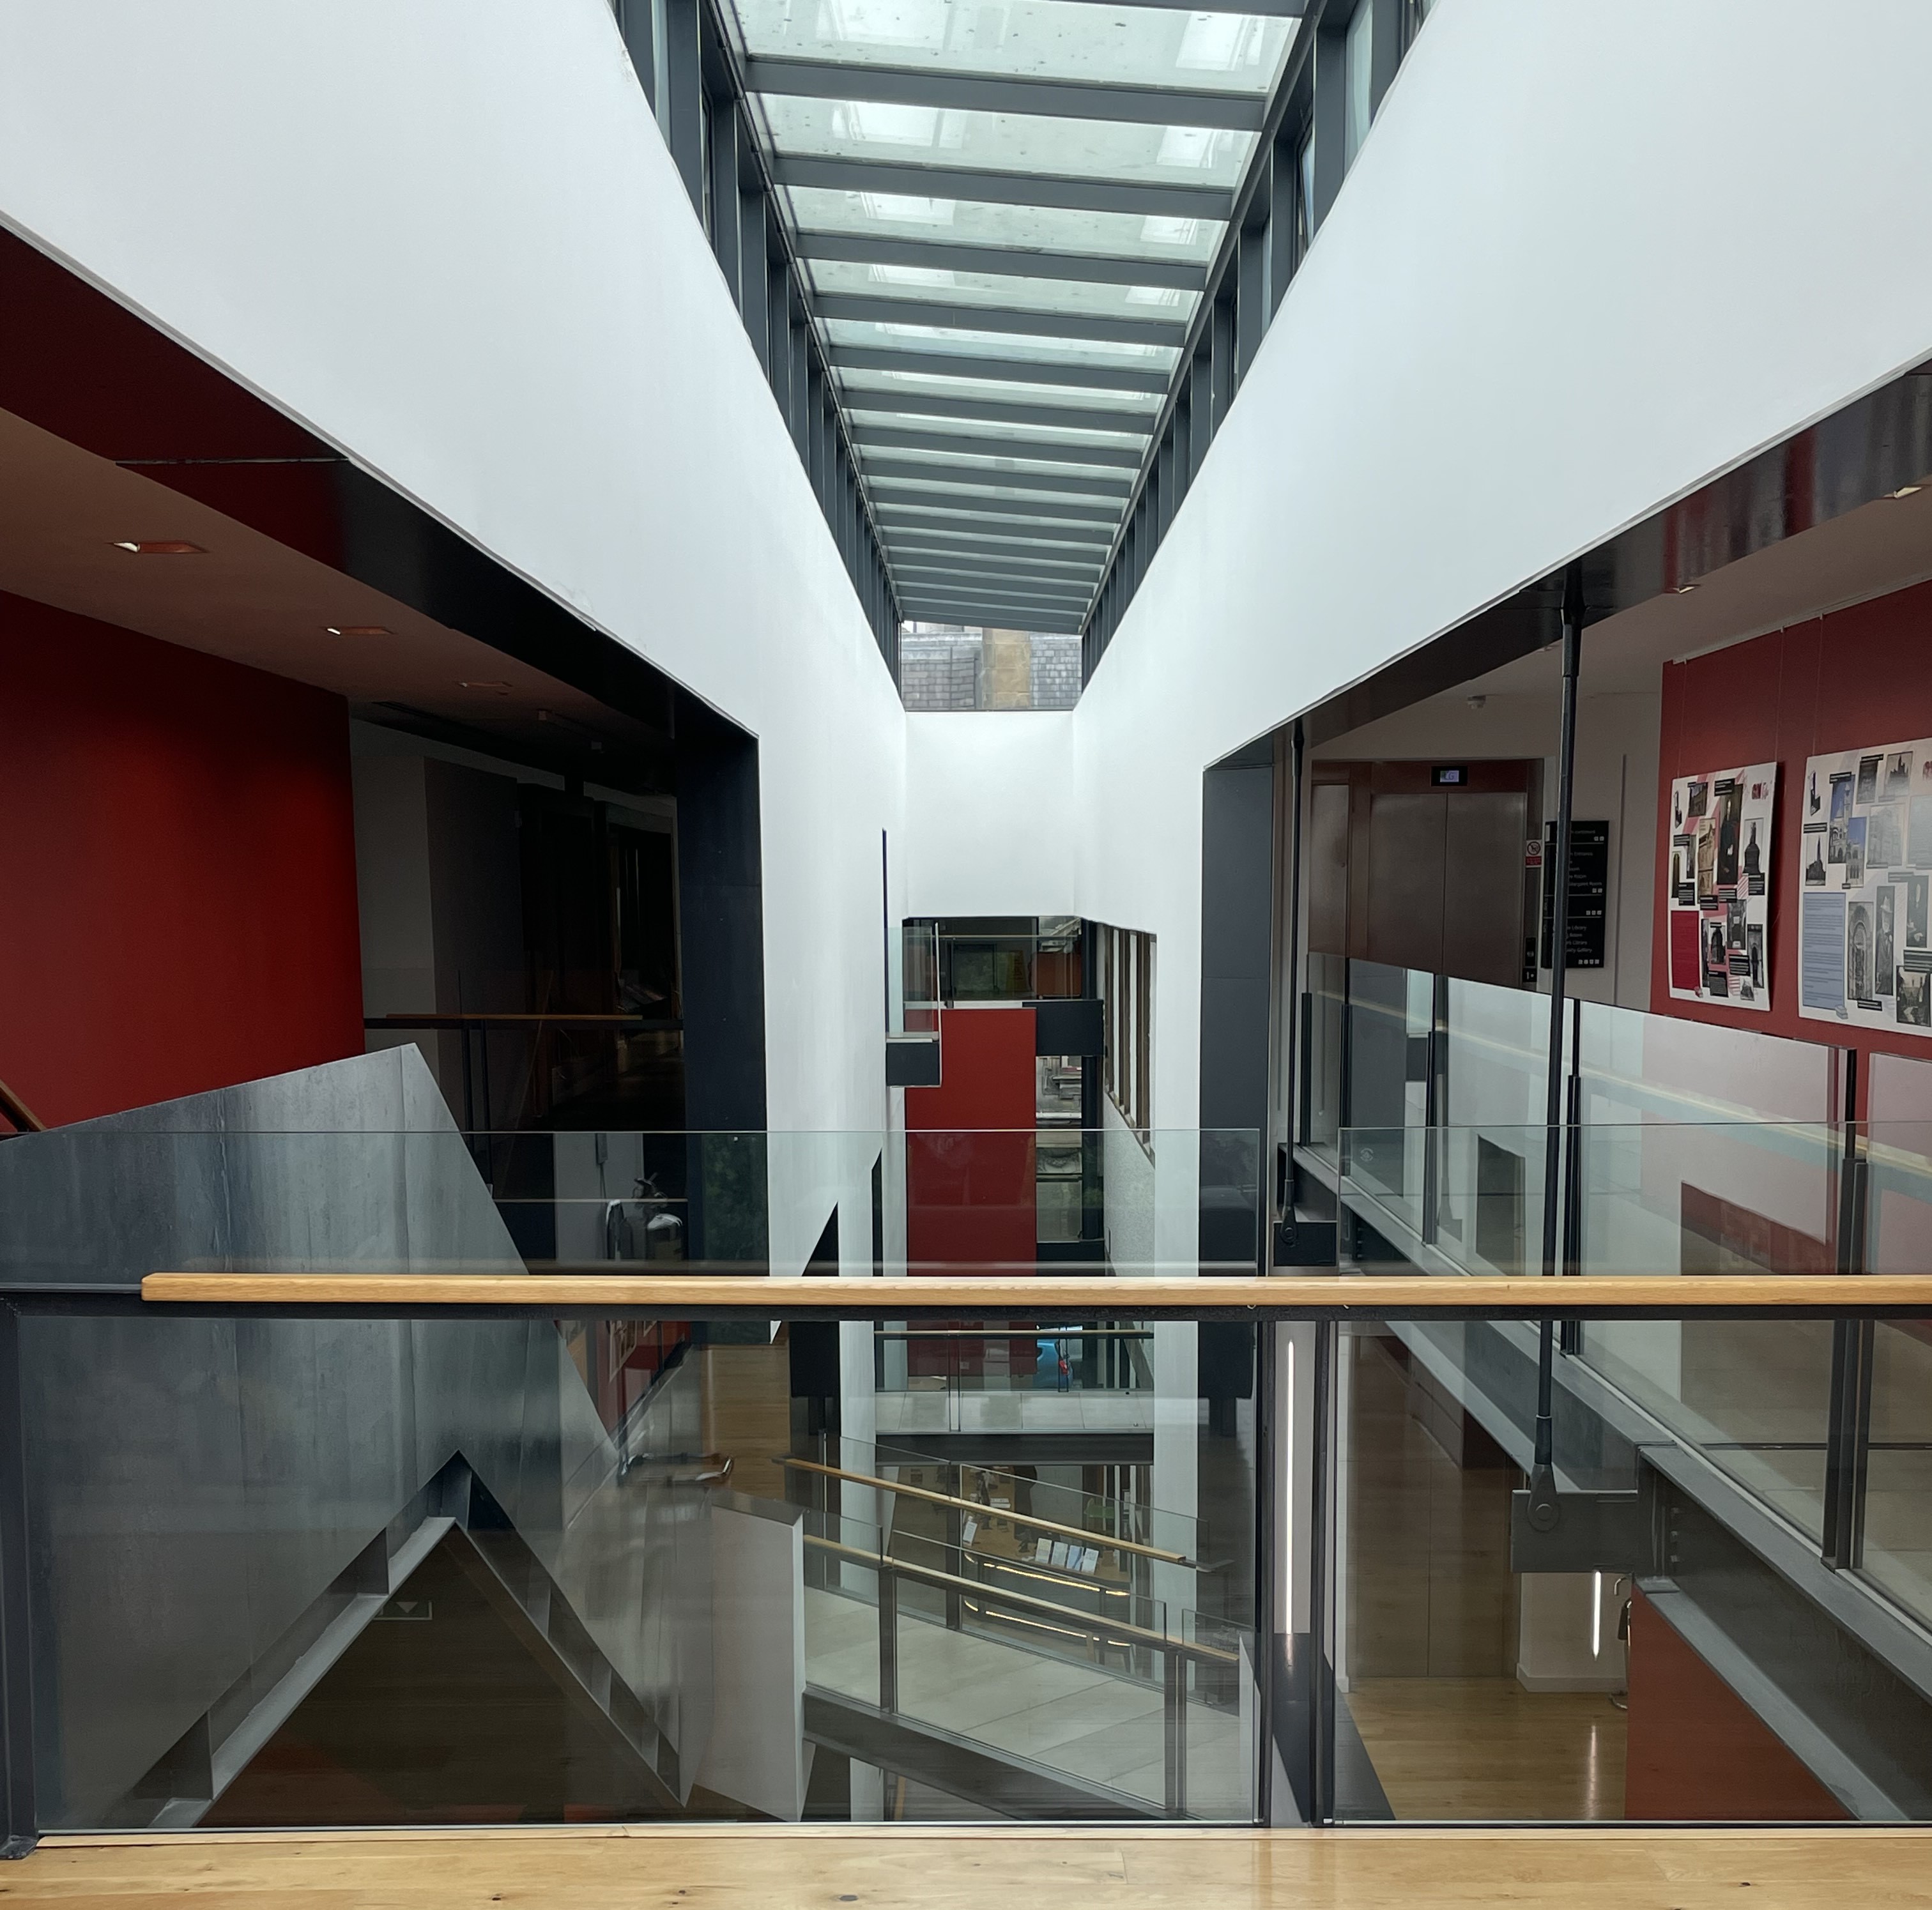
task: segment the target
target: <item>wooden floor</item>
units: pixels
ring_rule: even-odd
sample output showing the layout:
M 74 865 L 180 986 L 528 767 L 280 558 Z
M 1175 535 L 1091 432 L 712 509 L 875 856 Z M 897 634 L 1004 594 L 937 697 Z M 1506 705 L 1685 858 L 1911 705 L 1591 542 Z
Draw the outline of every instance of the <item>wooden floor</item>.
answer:
M 1414 1821 L 1586 1821 L 1618 1818 L 1624 1810 L 1627 1717 L 1601 1693 L 1530 1693 L 1512 1679 L 1417 1678 L 1365 1680 L 1347 1695 L 1350 1711 L 1396 1818 Z
M 251 1834 L 54 1842 L 0 1870 L 0 1903 L 119 1910 L 192 1896 L 263 1910 L 459 1910 L 566 1906 L 571 1910 L 820 1910 L 848 1903 L 869 1910 L 1002 1910 L 1041 1904 L 1060 1910 L 1381 1910 L 1501 1904 L 1594 1910 L 1850 1910 L 1932 1905 L 1932 1831 L 1724 1832 L 1051 1832 L 976 1828 L 950 1834 L 827 1831 L 398 1832 L 328 1837 Z

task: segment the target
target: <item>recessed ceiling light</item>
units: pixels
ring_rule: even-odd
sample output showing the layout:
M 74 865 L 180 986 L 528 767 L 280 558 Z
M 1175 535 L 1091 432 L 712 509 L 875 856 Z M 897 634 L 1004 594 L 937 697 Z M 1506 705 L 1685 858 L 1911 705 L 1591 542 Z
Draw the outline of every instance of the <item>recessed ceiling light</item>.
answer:
M 373 625 L 347 625 L 340 626 L 326 626 L 326 633 L 332 636 L 347 637 L 370 637 L 390 636 L 394 633 L 386 627 Z
M 506 682 L 494 679 L 465 680 L 460 682 L 460 687 L 470 690 L 484 691 L 507 694 L 512 686 Z
M 113 547 L 133 554 L 153 556 L 177 556 L 190 554 L 206 554 L 204 547 L 184 540 L 164 539 L 160 540 L 115 540 Z

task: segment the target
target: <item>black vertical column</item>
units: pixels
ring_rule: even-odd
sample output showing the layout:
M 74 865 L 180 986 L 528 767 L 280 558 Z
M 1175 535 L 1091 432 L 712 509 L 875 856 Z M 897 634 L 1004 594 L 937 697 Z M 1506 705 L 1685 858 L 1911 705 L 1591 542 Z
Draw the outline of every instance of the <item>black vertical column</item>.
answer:
M 676 703 L 676 828 L 686 1128 L 690 1132 L 688 1254 L 693 1259 L 756 1262 L 765 1255 L 764 1132 L 766 1116 L 759 769 L 756 741 L 682 694 Z
M 34 1747 L 29 1624 L 28 1546 L 20 1338 L 21 1319 L 15 1307 L 0 1306 L 0 1801 L 4 1801 L 4 1822 L 0 1827 L 0 1858 L 26 1855 L 37 1839 Z
M 1262 740 L 1204 773 L 1199 1066 L 1199 1174 L 1198 1244 L 1200 1260 L 1264 1267 L 1268 1241 L 1262 1210 L 1262 1147 L 1266 1132 L 1274 874 L 1274 766 L 1272 739 Z M 1246 1324 L 1204 1321 L 1198 1328 L 1199 1393 L 1208 1402 L 1210 1430 L 1224 1438 L 1235 1433 L 1235 1401 L 1253 1397 L 1256 1330 Z

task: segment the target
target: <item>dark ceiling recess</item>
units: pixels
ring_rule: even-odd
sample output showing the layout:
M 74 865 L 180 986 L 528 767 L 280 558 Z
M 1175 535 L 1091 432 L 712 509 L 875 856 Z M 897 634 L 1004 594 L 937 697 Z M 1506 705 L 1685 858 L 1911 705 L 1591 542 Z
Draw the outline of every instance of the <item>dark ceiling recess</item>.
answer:
M 646 660 L 587 624 L 376 477 L 102 292 L 14 235 L 0 231 L 0 406 L 39 428 L 184 495 L 443 625 L 590 696 L 626 720 L 608 737 L 532 709 L 513 737 L 466 722 L 464 712 L 396 705 L 374 695 L 357 710 L 370 719 L 620 787 L 663 790 L 675 787 L 675 738 L 682 703 L 687 721 L 716 721 Z

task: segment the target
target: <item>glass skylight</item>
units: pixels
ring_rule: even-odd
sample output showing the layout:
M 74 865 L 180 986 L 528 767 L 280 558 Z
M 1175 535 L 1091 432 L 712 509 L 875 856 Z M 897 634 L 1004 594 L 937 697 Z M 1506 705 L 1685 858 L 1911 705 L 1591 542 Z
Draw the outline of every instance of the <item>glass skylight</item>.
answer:
M 1084 606 L 1161 419 L 1202 296 L 1300 22 L 1282 16 L 1114 0 L 728 0 L 748 95 L 745 105 L 806 277 L 808 301 L 904 606 L 945 589 L 1036 591 L 1042 578 Z

